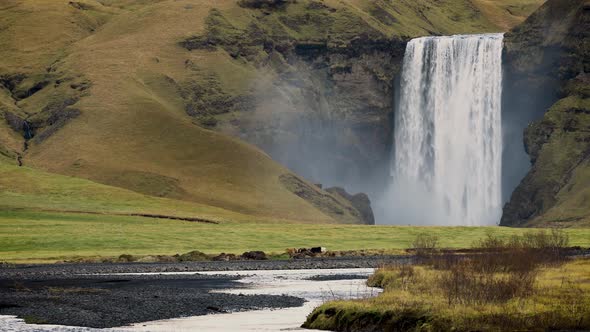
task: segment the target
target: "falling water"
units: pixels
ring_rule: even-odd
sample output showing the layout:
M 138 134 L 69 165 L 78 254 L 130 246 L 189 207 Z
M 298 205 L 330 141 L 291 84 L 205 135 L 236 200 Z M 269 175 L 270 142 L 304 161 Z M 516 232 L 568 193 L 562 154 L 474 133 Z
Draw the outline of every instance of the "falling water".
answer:
M 501 88 L 502 78 L 501 59 L 503 34 L 485 34 L 419 38 L 409 41 L 406 50 L 401 81 L 400 102 L 396 116 L 392 170 L 393 182 L 390 199 L 390 222 L 405 224 L 471 225 L 492 225 L 498 223 L 501 212 L 501 157 L 502 153 L 501 128 Z

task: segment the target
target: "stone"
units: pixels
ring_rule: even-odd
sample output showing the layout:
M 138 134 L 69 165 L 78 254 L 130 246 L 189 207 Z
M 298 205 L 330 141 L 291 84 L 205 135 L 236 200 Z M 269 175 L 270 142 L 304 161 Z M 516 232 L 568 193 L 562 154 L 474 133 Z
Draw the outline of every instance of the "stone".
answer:
M 325 247 L 314 247 L 310 248 L 310 251 L 315 254 L 319 254 L 324 253 L 327 251 Z
M 268 259 L 266 255 L 263 251 L 250 251 L 248 252 L 244 252 L 241 256 L 242 259 L 249 260 L 266 260 Z

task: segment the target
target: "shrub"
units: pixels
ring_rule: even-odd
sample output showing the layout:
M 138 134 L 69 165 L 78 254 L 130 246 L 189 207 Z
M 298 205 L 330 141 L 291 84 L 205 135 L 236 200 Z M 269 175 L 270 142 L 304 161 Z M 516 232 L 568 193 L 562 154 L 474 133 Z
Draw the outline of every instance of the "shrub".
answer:
M 135 261 L 135 257 L 131 255 L 127 254 L 123 254 L 119 256 L 117 260 L 119 262 L 131 262 Z
M 561 264 L 566 258 L 565 254 L 569 244 L 569 238 L 567 234 L 561 230 L 556 229 L 552 229 L 550 233 L 544 230 L 528 232 L 520 236 L 513 236 L 505 240 L 493 235 L 489 234 L 484 238 L 474 244 L 475 249 L 479 250 L 477 262 L 481 272 L 496 272 L 527 271 L 533 270 L 539 265 Z
M 215 117 L 211 116 L 205 116 L 201 118 L 200 117 L 199 122 L 200 124 L 205 127 L 214 127 L 218 124 L 218 120 Z
M 525 297 L 533 293 L 537 273 L 534 269 L 519 271 L 508 273 L 497 273 L 489 271 L 481 271 L 481 265 L 477 259 L 464 259 L 441 273 L 438 279 L 438 285 L 444 294 L 449 305 L 455 303 L 475 303 L 482 304 L 489 303 L 504 302 L 516 297 Z
M 418 234 L 412 243 L 412 248 L 418 256 L 427 256 L 434 253 L 436 251 L 439 239 L 438 236 L 422 233 L 423 234 Z
M 187 261 L 205 261 L 210 260 L 209 256 L 202 252 L 195 250 L 178 256 L 178 261 L 182 262 Z
M 428 260 L 422 260 L 423 264 L 430 265 L 433 269 L 441 271 L 437 280 L 438 286 L 443 293 L 448 303 L 487 303 L 504 302 L 516 297 L 525 297 L 531 294 L 534 289 L 538 268 L 545 265 L 558 265 L 565 261 L 564 249 L 568 246 L 569 240 L 566 234 L 560 230 L 554 229 L 550 232 L 544 231 L 528 232 L 520 236 L 516 236 L 506 239 L 490 234 L 474 244 L 476 252 L 471 254 L 461 255 L 453 254 L 431 255 Z M 427 246 L 430 242 L 423 236 L 415 241 L 414 247 Z
M 551 233 L 544 230 L 535 232 L 528 232 L 520 236 L 513 236 L 510 240 L 510 246 L 513 247 L 529 249 L 538 249 L 549 250 L 557 252 L 562 251 L 569 246 L 569 237 L 563 230 L 557 229 L 551 229 Z
M 276 8 L 281 7 L 291 2 L 295 2 L 292 0 L 241 0 L 237 2 L 240 7 L 249 8 Z

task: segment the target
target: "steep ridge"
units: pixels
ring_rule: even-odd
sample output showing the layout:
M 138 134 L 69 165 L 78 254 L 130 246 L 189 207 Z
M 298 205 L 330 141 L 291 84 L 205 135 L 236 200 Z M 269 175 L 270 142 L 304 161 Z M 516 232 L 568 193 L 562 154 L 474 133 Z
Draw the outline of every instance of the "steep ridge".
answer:
M 569 226 L 590 224 L 590 48 L 590 2 L 585 0 L 550 0 L 525 22 L 506 35 L 506 69 L 511 87 L 506 91 L 513 91 L 512 95 L 505 96 L 510 104 L 504 106 L 517 121 L 536 120 L 527 126 L 524 135 L 524 143 L 532 164 L 532 168 L 516 189 L 505 207 L 501 224 L 512 226 L 533 226 L 554 225 Z

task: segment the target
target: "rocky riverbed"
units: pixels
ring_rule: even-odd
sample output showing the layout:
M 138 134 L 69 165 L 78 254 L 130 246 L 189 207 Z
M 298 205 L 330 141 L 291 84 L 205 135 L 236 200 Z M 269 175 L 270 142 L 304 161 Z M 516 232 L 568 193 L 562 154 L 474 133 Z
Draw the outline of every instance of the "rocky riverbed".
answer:
M 326 274 L 303 272 L 307 269 L 337 269 L 374 268 L 385 264 L 409 259 L 396 256 L 376 257 L 357 257 L 279 261 L 241 261 L 219 262 L 161 263 L 28 265 L 7 266 L 0 268 L 0 315 L 12 315 L 22 318 L 27 322 L 41 324 L 53 324 L 101 328 L 118 327 L 136 323 L 181 317 L 195 316 L 217 313 L 296 307 L 301 307 L 306 301 L 306 296 L 293 295 L 287 291 L 279 293 L 255 293 L 241 280 L 262 270 L 276 270 L 272 277 L 278 280 L 292 274 L 293 270 L 301 270 L 304 277 L 298 279 L 297 283 L 335 282 L 350 279 L 359 279 L 359 275 L 352 275 L 343 270 Z M 238 271 L 243 271 L 239 275 L 220 271 Z

